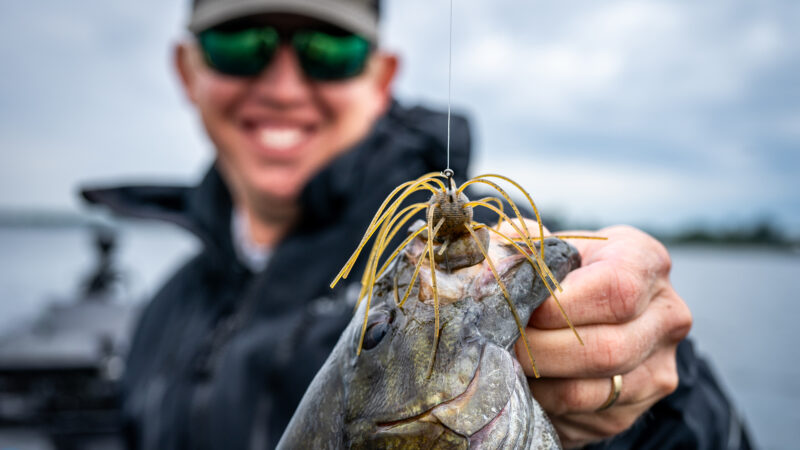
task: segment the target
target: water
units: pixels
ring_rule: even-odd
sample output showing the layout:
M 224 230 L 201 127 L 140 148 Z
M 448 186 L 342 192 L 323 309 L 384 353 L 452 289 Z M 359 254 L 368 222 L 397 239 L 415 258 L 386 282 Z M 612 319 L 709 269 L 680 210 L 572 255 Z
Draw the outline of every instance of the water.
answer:
M 800 285 L 800 254 L 754 248 L 725 249 L 717 247 L 675 247 L 670 249 L 673 259 L 672 280 L 677 290 L 691 307 L 694 317 L 693 337 L 700 352 L 711 357 L 722 382 L 743 413 L 760 447 L 771 449 L 794 449 L 800 440 L 800 364 L 792 333 L 797 328 L 793 321 L 800 316 L 800 296 L 795 292 Z M 92 234 L 81 228 L 41 229 L 0 228 L 0 332 L 30 321 L 51 302 L 65 299 L 77 288 L 79 281 L 93 265 Z M 174 227 L 127 223 L 120 229 L 119 265 L 128 272 L 126 297 L 132 301 L 148 297 L 182 261 L 198 249 L 198 242 Z
M 680 247 L 671 249 L 673 257 L 672 283 L 691 308 L 694 316 L 693 336 L 701 352 L 710 355 L 724 384 L 744 414 L 757 441 L 764 448 L 786 449 L 797 448 L 800 438 L 800 358 L 793 336 L 798 326 L 795 322 L 800 315 L 800 280 L 800 255 L 796 253 L 771 251 L 762 249 L 732 249 Z

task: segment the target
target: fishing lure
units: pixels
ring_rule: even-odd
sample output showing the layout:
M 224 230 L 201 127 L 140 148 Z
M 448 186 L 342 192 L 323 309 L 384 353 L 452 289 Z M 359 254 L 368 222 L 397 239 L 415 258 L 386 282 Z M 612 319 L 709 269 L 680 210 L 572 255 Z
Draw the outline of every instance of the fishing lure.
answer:
M 409 285 L 401 300 L 395 285 L 395 298 L 399 308 L 404 305 L 419 274 L 421 266 L 426 260 L 430 267 L 435 323 L 434 336 L 428 372 L 430 374 L 434 361 L 439 338 L 439 298 L 436 285 L 436 265 L 443 260 L 448 270 L 452 267 L 447 259 L 448 249 L 458 245 L 462 256 L 467 255 L 467 262 L 452 261 L 456 266 L 464 267 L 486 261 L 508 304 L 518 328 L 535 376 L 539 377 L 525 331 L 508 292 L 488 254 L 489 232 L 500 236 L 525 257 L 542 280 L 579 342 L 583 342 L 557 298 L 556 293 L 564 291 L 545 262 L 544 229 L 538 209 L 530 195 L 516 182 L 502 175 L 487 174 L 474 177 L 457 187 L 451 170 L 447 169 L 442 173 L 429 173 L 400 185 L 391 192 L 375 214 L 358 246 L 331 284 L 331 289 L 342 279 L 347 278 L 359 256 L 371 238 L 375 237 L 361 282 L 361 287 L 356 308 L 366 299 L 364 318 L 357 352 L 360 356 L 367 327 L 367 321 L 375 283 L 389 267 L 391 263 L 412 240 L 420 236 L 426 240 L 426 247 L 418 260 Z M 528 201 L 535 215 L 539 234 L 533 237 L 520 211 L 507 192 L 492 179 L 508 182 L 518 189 Z M 510 217 L 504 210 L 503 201 L 497 197 L 486 197 L 471 202 L 463 192 L 467 187 L 476 184 L 487 185 L 497 192 L 512 208 L 515 218 Z M 425 226 L 413 227 L 406 238 L 387 257 L 383 258 L 389 244 L 401 229 L 422 210 L 426 210 Z M 483 207 L 497 214 L 499 223 L 492 227 L 473 220 L 473 208 Z M 402 207 L 405 200 L 411 195 L 420 191 L 432 192 L 428 203 L 415 203 Z M 508 222 L 518 235 L 516 240 L 499 230 L 503 222 Z M 554 236 L 564 239 L 572 238 L 605 239 L 588 236 Z M 537 251 L 535 241 L 539 243 Z

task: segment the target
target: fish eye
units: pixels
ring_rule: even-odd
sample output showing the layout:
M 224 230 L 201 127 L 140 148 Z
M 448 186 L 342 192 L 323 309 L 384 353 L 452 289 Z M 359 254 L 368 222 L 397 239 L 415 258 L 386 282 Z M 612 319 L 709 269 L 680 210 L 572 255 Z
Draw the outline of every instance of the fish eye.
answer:
M 384 312 L 379 312 L 372 317 L 368 326 L 365 334 L 362 348 L 365 350 L 369 350 L 377 346 L 383 338 L 388 333 L 389 325 L 393 319 L 393 314 L 389 314 Z

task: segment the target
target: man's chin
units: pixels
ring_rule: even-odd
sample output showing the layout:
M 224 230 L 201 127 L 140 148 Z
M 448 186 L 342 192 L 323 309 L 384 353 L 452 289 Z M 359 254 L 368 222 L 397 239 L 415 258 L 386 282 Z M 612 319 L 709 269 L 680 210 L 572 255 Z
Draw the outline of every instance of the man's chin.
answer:
M 281 180 L 277 177 L 255 185 L 251 191 L 252 203 L 262 212 L 266 212 L 265 210 L 285 211 L 298 210 L 300 193 L 304 184 L 296 180 L 288 179 Z

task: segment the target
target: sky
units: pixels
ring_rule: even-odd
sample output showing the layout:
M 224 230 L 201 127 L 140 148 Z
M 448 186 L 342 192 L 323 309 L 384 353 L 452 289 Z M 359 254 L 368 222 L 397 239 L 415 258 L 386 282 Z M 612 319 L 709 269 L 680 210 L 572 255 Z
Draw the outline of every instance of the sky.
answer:
M 629 223 L 654 229 L 691 225 L 733 226 L 765 218 L 800 237 L 800 35 L 800 3 L 794 0 L 622 1 L 453 0 L 452 89 L 453 110 L 467 114 L 472 123 L 476 158 L 472 174 L 490 172 L 508 175 L 522 183 L 545 212 L 576 221 L 600 224 Z M 188 1 L 141 0 L 134 2 L 32 0 L 5 3 L 0 19 L 0 209 L 80 210 L 77 188 L 84 183 L 149 182 L 194 182 L 206 169 L 214 153 L 196 117 L 180 90 L 171 65 L 172 45 L 184 36 Z M 383 47 L 401 55 L 402 67 L 395 87 L 400 102 L 446 109 L 448 96 L 448 18 L 450 3 L 446 0 L 389 0 L 384 11 Z

